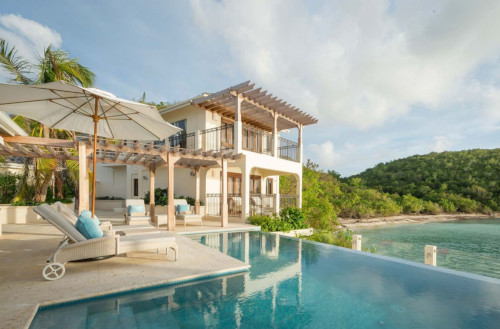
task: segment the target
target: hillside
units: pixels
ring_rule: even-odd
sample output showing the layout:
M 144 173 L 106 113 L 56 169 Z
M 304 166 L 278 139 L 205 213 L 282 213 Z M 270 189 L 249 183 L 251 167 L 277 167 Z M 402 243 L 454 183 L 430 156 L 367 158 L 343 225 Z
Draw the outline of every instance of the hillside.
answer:
M 477 149 L 457 152 L 432 153 L 425 155 L 418 155 L 381 164 L 376 166 L 350 178 L 361 178 L 363 186 L 376 189 L 382 192 L 392 194 L 396 193 L 401 196 L 411 194 L 412 196 L 437 203 L 447 212 L 460 211 L 464 212 L 481 211 L 498 211 L 500 202 L 500 149 L 487 150 Z

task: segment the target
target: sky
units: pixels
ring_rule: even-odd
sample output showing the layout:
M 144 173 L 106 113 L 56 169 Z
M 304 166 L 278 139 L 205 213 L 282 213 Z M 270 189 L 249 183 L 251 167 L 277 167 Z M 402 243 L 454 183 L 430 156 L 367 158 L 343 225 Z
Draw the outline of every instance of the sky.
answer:
M 16 47 L 18 54 L 33 62 L 49 44 L 67 51 L 96 74 L 98 88 L 109 91 L 122 98 L 139 99 L 145 91 L 148 101 L 176 102 L 207 92 L 215 92 L 248 80 L 319 119 L 318 124 L 303 128 L 304 159 L 310 159 L 325 170 L 333 169 L 343 176 L 353 175 L 379 163 L 418 154 L 479 148 L 496 148 L 500 139 L 500 11 L 500 0 L 369 1 L 349 0 L 316 0 L 234 1 L 218 0 L 131 1 L 125 0 L 91 1 L 5 1 L 0 9 L 0 37 Z M 0 82 L 9 82 L 9 76 L 0 70 Z M 290 140 L 297 137 L 290 131 Z

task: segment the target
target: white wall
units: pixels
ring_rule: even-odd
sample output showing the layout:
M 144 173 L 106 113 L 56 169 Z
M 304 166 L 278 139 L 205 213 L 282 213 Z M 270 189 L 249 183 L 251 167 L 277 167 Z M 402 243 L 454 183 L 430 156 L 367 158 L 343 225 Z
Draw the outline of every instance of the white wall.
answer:
M 171 123 L 182 120 L 186 119 L 186 132 L 189 133 L 195 132 L 197 130 L 202 130 L 219 126 L 221 121 L 220 116 L 214 115 L 210 112 L 206 111 L 194 106 L 189 106 L 170 112 L 163 114 L 162 117 L 167 121 Z
M 106 196 L 110 196 L 126 198 L 127 196 L 127 169 L 125 165 L 117 166 L 101 165 L 97 165 L 96 184 L 96 197 Z

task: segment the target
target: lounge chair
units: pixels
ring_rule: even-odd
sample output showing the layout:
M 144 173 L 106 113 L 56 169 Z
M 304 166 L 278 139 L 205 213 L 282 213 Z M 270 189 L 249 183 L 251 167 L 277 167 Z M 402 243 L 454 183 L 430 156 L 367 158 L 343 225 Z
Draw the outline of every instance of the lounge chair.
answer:
M 151 219 L 149 213 L 146 209 L 143 199 L 126 199 L 125 202 L 126 211 L 125 216 L 125 223 L 129 225 L 146 225 L 151 223 Z M 129 212 L 129 206 L 135 206 L 142 207 L 142 211 L 135 211 Z
M 54 207 L 47 204 L 42 204 L 32 209 L 38 214 L 53 225 L 63 233 L 65 237 L 58 246 L 56 250 L 49 258 L 42 272 L 43 277 L 47 280 L 57 280 L 64 276 L 65 272 L 65 268 L 64 264 L 70 261 L 89 259 L 108 256 L 114 256 L 131 252 L 149 250 L 165 250 L 168 258 L 173 252 L 175 261 L 178 257 L 178 248 L 173 234 L 167 233 L 136 235 L 129 236 L 109 235 L 93 239 L 87 239 L 79 232 L 71 221 Z
M 202 215 L 198 214 L 194 214 L 190 211 L 186 212 L 178 212 L 177 210 L 177 206 L 180 205 L 188 205 L 187 201 L 184 199 L 174 199 L 174 205 L 176 208 L 176 220 L 180 220 L 184 222 L 184 226 L 186 229 L 186 224 L 189 223 L 195 223 L 199 222 L 201 227 L 202 225 Z
M 150 224 L 142 225 L 113 225 L 108 221 L 102 221 L 100 226 L 103 231 L 110 231 L 114 234 L 125 235 L 139 234 L 160 232 Z M 69 208 L 60 202 L 56 202 L 52 205 L 69 220 L 75 225 L 78 219 L 75 213 Z

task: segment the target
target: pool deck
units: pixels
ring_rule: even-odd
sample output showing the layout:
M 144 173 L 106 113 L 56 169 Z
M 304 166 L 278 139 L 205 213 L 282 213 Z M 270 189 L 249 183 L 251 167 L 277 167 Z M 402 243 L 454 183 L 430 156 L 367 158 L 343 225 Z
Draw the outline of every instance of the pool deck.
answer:
M 175 237 L 179 250 L 179 259 L 175 261 L 166 261 L 165 255 L 149 252 L 133 253 L 95 262 L 67 263 L 65 276 L 59 280 L 47 281 L 42 278 L 41 272 L 49 255 L 54 251 L 62 237 L 54 228 L 46 224 L 37 224 L 33 225 L 4 225 L 4 233 L 0 238 L 0 298 L 2 306 L 0 310 L 0 328 L 28 328 L 39 306 L 69 301 L 163 284 L 247 270 L 249 265 L 198 243 L 179 234 Z M 192 234 L 223 230 L 204 221 L 204 225 L 200 227 L 189 226 L 181 233 L 181 227 L 177 233 Z M 225 231 L 256 230 L 243 223 L 243 225 L 230 225 Z M 17 233 L 6 233 L 11 230 Z

